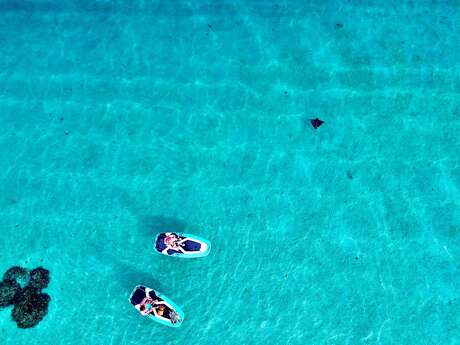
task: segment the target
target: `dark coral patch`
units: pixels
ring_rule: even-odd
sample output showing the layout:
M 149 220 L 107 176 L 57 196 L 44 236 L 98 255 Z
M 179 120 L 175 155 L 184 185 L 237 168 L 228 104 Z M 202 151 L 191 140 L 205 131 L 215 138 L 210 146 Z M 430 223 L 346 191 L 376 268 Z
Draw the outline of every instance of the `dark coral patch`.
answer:
M 312 126 L 316 129 L 320 127 L 320 126 L 325 122 L 321 120 L 318 118 L 314 118 L 316 119 L 311 119 L 310 122 Z
M 47 313 L 49 303 L 51 299 L 49 295 L 45 293 L 41 293 L 40 290 L 31 287 L 27 287 L 22 290 L 18 297 L 12 312 L 12 317 L 19 328 L 30 328 L 36 326 L 44 317 Z
M 14 305 L 12 313 L 12 317 L 19 328 L 28 328 L 33 327 L 41 321 L 47 313 L 49 303 L 51 299 L 49 295 L 40 291 L 48 286 L 50 279 L 50 272 L 46 269 L 42 267 L 38 267 L 29 272 L 27 269 L 18 266 L 14 266 L 7 270 L 3 276 L 4 280 L 0 284 L 0 307 L 4 307 L 10 305 Z M 21 284 L 26 287 L 21 289 Z

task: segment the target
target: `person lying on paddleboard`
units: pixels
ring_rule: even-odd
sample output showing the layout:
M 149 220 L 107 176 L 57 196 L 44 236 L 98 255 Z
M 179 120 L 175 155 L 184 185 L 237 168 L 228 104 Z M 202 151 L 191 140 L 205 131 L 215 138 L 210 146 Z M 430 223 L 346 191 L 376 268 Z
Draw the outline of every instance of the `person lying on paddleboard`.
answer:
M 186 240 L 186 238 L 181 237 L 177 235 L 174 233 L 170 233 L 165 237 L 163 241 L 166 246 L 166 248 L 162 250 L 162 253 L 168 254 L 168 250 L 171 250 L 184 253 L 184 251 L 182 247 L 183 244 Z
M 139 307 L 139 309 L 142 315 L 145 316 L 149 314 L 153 314 L 156 316 L 163 316 L 165 308 L 164 304 L 166 304 L 163 302 L 158 300 L 154 300 L 149 297 L 145 297 L 147 298 L 144 298 Z
M 177 313 L 173 310 L 169 309 L 164 301 L 154 300 L 150 297 L 146 297 L 141 303 L 139 307 L 139 310 L 142 315 L 145 316 L 152 314 L 156 317 L 162 317 L 168 319 L 173 323 L 179 322 L 179 317 Z
M 157 320 L 169 322 L 172 324 L 180 324 L 182 320 L 183 316 L 180 315 L 169 302 L 160 297 L 153 289 L 147 288 L 144 286 L 137 286 L 130 297 L 130 303 L 144 316 Z
M 208 240 L 192 234 L 168 232 L 163 232 L 156 235 L 155 240 L 155 252 L 168 256 L 174 256 L 184 258 L 191 258 L 207 256 L 210 252 L 211 244 Z

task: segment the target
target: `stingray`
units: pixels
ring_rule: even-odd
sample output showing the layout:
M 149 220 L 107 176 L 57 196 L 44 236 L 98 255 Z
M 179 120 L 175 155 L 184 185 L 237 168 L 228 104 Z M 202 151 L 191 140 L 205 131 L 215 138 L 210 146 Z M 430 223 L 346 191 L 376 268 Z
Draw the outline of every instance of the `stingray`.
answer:
M 311 119 L 310 121 L 313 127 L 316 129 L 322 125 L 325 122 L 321 120 L 318 118 L 314 118 L 316 119 Z

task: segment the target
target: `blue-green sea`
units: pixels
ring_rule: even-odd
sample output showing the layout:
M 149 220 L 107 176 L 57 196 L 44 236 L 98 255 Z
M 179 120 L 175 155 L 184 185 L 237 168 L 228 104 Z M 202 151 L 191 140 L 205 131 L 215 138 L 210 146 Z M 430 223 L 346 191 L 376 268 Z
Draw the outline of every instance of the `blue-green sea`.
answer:
M 45 291 L 52 297 L 47 315 L 34 329 L 19 329 L 11 319 L 11 307 L 0 310 L 0 345 L 191 345 L 395 345 L 460 345 L 460 1 L 454 0 L 427 1 L 287 0 L 200 0 L 188 1 L 112 0 L 0 0 L 0 275 L 11 266 L 44 267 L 51 271 L 51 283 Z M 128 302 L 129 293 L 140 283 L 162 292 L 183 308 L 186 316 L 180 329 L 169 328 L 141 316 Z M 184 260 L 158 255 L 152 250 L 155 233 L 168 230 L 187 231 L 211 240 L 213 252 L 206 258 Z M 325 123 L 315 131 L 308 120 L 318 117 Z

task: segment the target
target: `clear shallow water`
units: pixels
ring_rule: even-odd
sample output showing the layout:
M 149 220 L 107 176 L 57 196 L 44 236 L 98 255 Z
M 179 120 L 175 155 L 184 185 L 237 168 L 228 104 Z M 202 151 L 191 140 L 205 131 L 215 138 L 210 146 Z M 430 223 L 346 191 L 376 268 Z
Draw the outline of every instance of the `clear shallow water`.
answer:
M 460 262 L 460 87 L 459 12 L 455 2 L 367 3 L 330 1 L 300 2 L 234 2 L 218 5 L 209 1 L 185 3 L 87 1 L 83 2 L 3 1 L 0 6 L 0 235 L 0 271 L 17 264 L 33 268 L 41 264 L 52 271 L 52 282 L 47 291 L 53 298 L 48 315 L 36 328 L 19 331 L 10 319 L 10 310 L 0 310 L 0 342 L 4 344 L 265 344 L 460 344 Z M 126 301 L 131 290 L 139 282 L 159 289 L 183 307 L 187 317 L 181 329 L 170 329 L 140 317 Z M 152 241 L 155 231 L 178 226 L 213 241 L 213 253 L 203 260 L 176 260 L 152 254 Z M 317 132 L 307 124 L 307 119 L 318 116 L 326 122 Z

